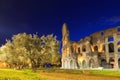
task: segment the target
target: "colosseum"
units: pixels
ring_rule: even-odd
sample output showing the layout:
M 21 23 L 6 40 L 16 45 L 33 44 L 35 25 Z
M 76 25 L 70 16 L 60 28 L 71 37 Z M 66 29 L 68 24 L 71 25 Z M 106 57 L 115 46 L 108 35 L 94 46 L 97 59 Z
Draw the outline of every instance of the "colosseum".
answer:
M 105 30 L 100 31 L 92 34 L 91 35 L 79 40 L 80 41 L 74 42 L 76 41 L 71 41 L 69 37 L 70 37 L 68 28 L 67 27 L 66 23 L 64 23 L 62 29 L 62 60 L 61 58 L 62 64 L 62 68 L 65 69 L 92 69 L 101 67 L 105 69 L 119 69 L 120 67 L 120 26 L 119 26 Z

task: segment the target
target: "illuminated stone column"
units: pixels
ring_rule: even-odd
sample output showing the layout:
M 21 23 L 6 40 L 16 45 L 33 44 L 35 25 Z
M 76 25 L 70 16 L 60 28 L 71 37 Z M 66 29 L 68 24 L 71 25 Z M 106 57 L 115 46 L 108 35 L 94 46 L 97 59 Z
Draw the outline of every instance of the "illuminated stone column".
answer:
M 87 53 L 90 52 L 90 48 L 88 40 L 86 43 L 86 51 Z
M 118 52 L 117 41 L 118 43 L 117 38 L 117 37 L 116 33 L 113 34 L 114 40 L 114 53 L 117 54 Z
M 95 58 L 95 68 L 97 68 L 101 65 L 99 65 L 98 56 L 96 54 L 94 60 Z
M 116 33 L 113 34 L 114 40 L 114 52 L 115 50 L 114 54 L 115 58 L 114 61 L 115 59 L 114 69 L 118 70 L 116 69 L 120 68 L 118 66 L 118 49 L 117 44 L 118 42 Z
M 86 68 L 89 69 L 89 58 L 90 57 L 86 56 Z
M 77 67 L 77 63 L 76 62 L 78 61 L 75 61 L 74 64 L 74 69 L 75 69 L 79 68 Z
M 80 53 L 82 53 L 82 44 L 80 44 Z
M 114 69 L 118 70 L 119 69 L 118 62 L 118 54 L 115 54 L 115 60 Z
M 61 68 L 64 68 L 64 63 L 63 59 L 61 60 L 62 64 Z
M 106 60 L 108 64 L 109 62 L 109 53 L 108 48 L 109 50 L 108 45 L 108 38 L 105 38 L 105 50 Z

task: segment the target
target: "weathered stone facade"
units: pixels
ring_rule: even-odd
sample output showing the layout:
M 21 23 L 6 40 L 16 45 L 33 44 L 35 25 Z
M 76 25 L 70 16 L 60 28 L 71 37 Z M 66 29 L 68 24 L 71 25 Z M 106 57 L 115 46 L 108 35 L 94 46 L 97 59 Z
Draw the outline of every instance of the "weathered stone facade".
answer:
M 67 69 L 81 69 L 86 68 L 84 69 L 96 68 L 101 67 L 109 69 L 111 68 L 115 69 L 119 69 L 120 67 L 120 26 L 119 26 L 105 30 L 94 33 L 89 36 L 84 38 L 85 39 L 79 39 L 81 40 L 77 42 L 69 40 L 69 31 L 67 27 L 66 23 L 63 24 L 62 33 L 62 60 L 61 58 L 62 64 L 62 68 Z

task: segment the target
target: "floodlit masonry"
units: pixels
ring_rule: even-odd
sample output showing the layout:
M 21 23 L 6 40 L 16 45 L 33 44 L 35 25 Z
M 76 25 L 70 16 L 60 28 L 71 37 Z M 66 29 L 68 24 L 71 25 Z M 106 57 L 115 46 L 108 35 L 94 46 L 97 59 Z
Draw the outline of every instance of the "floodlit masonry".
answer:
M 76 42 L 75 41 L 71 41 L 69 37 L 69 31 L 67 27 L 66 23 L 64 23 L 62 29 L 62 57 L 61 62 L 62 60 L 62 68 L 65 69 L 86 69 L 97 68 L 102 67 L 108 69 L 119 69 L 120 67 L 120 26 L 119 26 L 105 30 L 100 31 L 92 34 L 90 36 L 83 38 L 85 39 L 80 39 L 80 41 Z

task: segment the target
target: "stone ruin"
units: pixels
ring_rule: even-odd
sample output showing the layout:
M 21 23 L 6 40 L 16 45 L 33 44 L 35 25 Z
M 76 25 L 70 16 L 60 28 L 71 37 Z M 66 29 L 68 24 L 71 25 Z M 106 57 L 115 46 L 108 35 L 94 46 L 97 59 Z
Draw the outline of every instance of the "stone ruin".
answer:
M 69 37 L 69 31 L 66 23 L 64 23 L 62 29 L 62 58 L 61 60 L 62 64 L 62 68 L 65 69 L 92 69 L 102 67 L 105 69 L 119 69 L 120 67 L 120 26 L 119 26 L 105 30 L 100 31 L 92 34 L 91 35 L 84 38 L 85 39 L 80 39 L 80 41 L 76 42 L 75 41 L 71 41 Z

